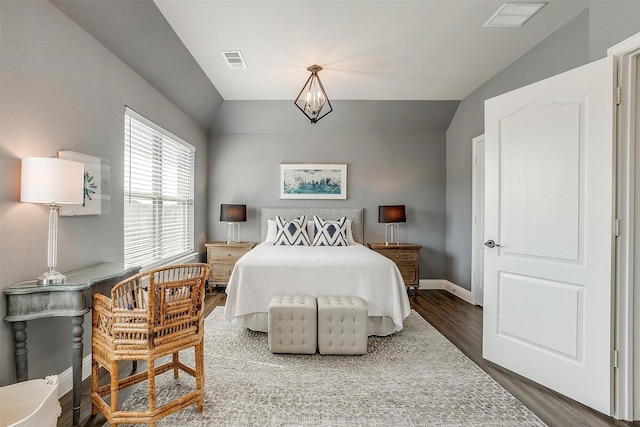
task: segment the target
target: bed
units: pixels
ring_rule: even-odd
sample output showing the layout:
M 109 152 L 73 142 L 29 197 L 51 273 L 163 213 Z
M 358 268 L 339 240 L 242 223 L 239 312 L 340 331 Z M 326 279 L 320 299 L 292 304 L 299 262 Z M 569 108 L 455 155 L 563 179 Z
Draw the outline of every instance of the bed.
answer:
M 363 245 L 363 208 L 262 208 L 260 213 L 261 243 L 238 260 L 226 288 L 227 298 L 224 317 L 236 328 L 268 332 L 268 308 L 273 295 L 358 296 L 368 304 L 368 335 L 387 336 L 402 329 L 404 319 L 410 314 L 410 304 L 401 274 L 393 262 Z M 274 220 L 276 215 L 288 219 L 293 219 L 305 214 L 310 221 L 316 216 L 332 221 L 344 216 L 350 221 L 352 235 L 349 246 L 290 246 L 274 245 L 269 232 L 268 220 Z

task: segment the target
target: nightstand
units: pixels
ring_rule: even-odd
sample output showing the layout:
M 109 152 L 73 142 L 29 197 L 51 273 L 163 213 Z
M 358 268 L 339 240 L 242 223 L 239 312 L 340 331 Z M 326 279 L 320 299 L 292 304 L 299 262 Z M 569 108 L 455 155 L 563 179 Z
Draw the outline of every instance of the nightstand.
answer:
M 220 285 L 227 285 L 232 271 L 238 259 L 254 247 L 256 246 L 256 242 L 240 242 L 227 244 L 226 242 L 214 242 L 205 244 L 207 251 L 207 263 L 211 266 L 209 284 L 217 286 Z
M 379 253 L 392 260 L 397 266 L 403 278 L 406 288 L 414 288 L 413 296 L 415 300 L 418 294 L 420 274 L 420 255 L 421 245 L 410 243 L 396 243 L 387 245 L 384 243 L 368 243 L 367 246 L 371 249 Z

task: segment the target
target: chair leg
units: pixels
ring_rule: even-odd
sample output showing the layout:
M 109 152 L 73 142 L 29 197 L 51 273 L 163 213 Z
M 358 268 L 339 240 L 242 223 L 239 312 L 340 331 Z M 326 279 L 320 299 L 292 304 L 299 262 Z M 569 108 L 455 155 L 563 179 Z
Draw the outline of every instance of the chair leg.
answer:
M 93 399 L 93 393 L 97 393 L 99 382 L 98 384 L 99 367 L 98 363 L 92 355 L 92 365 L 91 372 L 92 370 L 91 379 L 91 391 L 92 395 L 91 399 L 92 403 L 92 407 L 91 414 L 96 416 L 98 412 L 98 408 Z
M 172 356 L 173 363 L 174 379 L 178 379 L 179 377 L 179 370 L 178 368 L 179 356 L 178 352 L 174 352 Z
M 155 360 L 150 360 L 147 362 L 148 366 L 148 397 L 149 411 L 151 412 L 156 409 L 156 400 L 155 379 L 156 375 L 155 370 Z
M 201 392 L 201 396 L 197 403 L 197 408 L 199 413 L 203 413 L 203 406 L 204 384 L 204 340 L 202 340 L 194 347 L 195 357 L 195 363 L 196 385 L 196 389 Z
M 116 412 L 118 408 L 118 396 L 119 388 L 118 384 L 119 378 L 118 366 L 117 361 L 112 361 L 110 365 L 110 376 L 111 374 L 110 383 L 110 400 L 111 412 Z

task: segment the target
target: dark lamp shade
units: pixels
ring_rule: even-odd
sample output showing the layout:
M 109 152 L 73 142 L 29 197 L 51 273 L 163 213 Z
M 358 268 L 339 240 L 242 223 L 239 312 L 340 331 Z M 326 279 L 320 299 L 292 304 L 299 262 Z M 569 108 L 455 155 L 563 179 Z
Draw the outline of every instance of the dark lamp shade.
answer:
M 379 206 L 379 210 L 378 223 L 393 223 L 406 222 L 405 205 L 388 205 L 384 206 Z
M 220 214 L 220 221 L 229 222 L 246 222 L 246 205 L 228 204 L 222 204 Z

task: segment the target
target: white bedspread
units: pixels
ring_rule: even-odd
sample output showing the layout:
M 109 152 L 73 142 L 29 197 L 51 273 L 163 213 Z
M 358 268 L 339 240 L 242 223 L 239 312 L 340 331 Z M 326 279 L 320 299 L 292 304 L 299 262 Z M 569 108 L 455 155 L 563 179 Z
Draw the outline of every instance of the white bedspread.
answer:
M 386 335 L 402 329 L 404 319 L 410 314 L 410 306 L 402 276 L 392 261 L 360 244 L 343 247 L 303 246 L 275 246 L 269 242 L 260 244 L 239 259 L 232 273 L 226 289 L 227 296 L 225 318 L 238 328 L 248 328 L 267 332 L 267 314 L 271 298 L 277 295 L 358 296 L 366 302 L 370 319 L 369 335 Z

